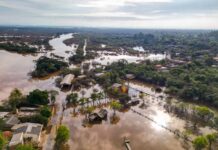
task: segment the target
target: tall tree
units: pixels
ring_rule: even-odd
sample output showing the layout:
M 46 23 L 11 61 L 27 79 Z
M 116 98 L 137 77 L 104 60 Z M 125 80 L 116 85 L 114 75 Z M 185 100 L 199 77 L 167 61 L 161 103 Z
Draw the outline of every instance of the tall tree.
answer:
M 78 102 L 78 94 L 76 93 L 72 93 L 68 95 L 67 95 L 66 99 L 69 105 L 70 103 L 74 108 L 74 115 L 75 113 L 75 107 L 77 106 Z
M 94 104 L 98 97 L 96 93 L 92 93 L 91 96 L 92 101 L 93 103 L 93 107 L 94 105 Z
M 28 102 L 31 104 L 41 105 L 45 105 L 49 103 L 49 95 L 47 91 L 42 91 L 38 89 L 35 90 L 29 93 L 29 95 L 27 97 Z
M 9 103 L 11 107 L 13 110 L 14 111 L 15 111 L 18 105 L 18 103 L 19 105 L 24 98 L 23 95 L 20 90 L 16 88 L 16 89 L 13 90 L 10 94 L 9 99 Z
M 59 92 L 55 90 L 53 90 L 49 91 L 49 93 L 50 99 L 52 104 L 54 104 L 56 100 L 56 96 L 60 93 Z
M 208 141 L 209 146 L 209 150 L 213 149 L 211 148 L 213 143 L 216 141 L 217 135 L 218 134 L 212 133 L 214 134 L 210 134 L 206 135 L 206 137 Z

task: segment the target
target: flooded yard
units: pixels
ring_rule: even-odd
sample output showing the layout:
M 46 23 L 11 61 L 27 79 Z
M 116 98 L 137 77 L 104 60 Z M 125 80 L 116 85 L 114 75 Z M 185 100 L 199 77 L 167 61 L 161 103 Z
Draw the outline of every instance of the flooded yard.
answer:
M 176 137 L 176 135 L 168 130 L 169 129 L 173 131 L 177 130 L 181 133 L 185 131 L 185 127 L 186 121 L 166 112 L 163 106 L 166 102 L 166 95 L 163 93 L 156 93 L 152 86 L 143 84 L 136 82 L 130 82 L 129 87 L 129 95 L 134 99 L 139 99 L 139 93 L 142 92 L 148 94 L 144 100 L 146 107 L 141 109 L 140 105 L 144 104 L 141 99 L 139 104 L 128 109 L 128 110 L 117 112 L 118 119 L 116 123 L 111 121 L 111 117 L 113 113 L 109 106 L 110 98 L 102 100 L 103 106 L 95 108 L 95 112 L 100 110 L 101 107 L 108 111 L 108 116 L 106 120 L 99 124 L 95 124 L 88 126 L 83 126 L 83 120 L 85 119 L 85 115 L 80 113 L 77 116 L 73 115 L 73 108 L 69 107 L 63 112 L 62 104 L 65 103 L 66 96 L 71 91 L 63 92 L 55 86 L 56 75 L 43 80 L 39 79 L 33 79 L 28 75 L 35 67 L 34 61 L 38 59 L 41 55 L 36 56 L 15 54 L 17 53 L 11 53 L 1 50 L 0 53 L 0 100 L 6 99 L 14 88 L 19 88 L 25 93 L 37 88 L 44 90 L 55 90 L 59 91 L 59 95 L 57 98 L 57 112 L 51 119 L 51 125 L 55 126 L 60 123 L 60 118 L 62 117 L 62 124 L 66 125 L 70 128 L 71 136 L 69 142 L 70 150 L 125 150 L 124 139 L 126 137 L 130 140 L 130 144 L 133 150 L 176 150 L 181 150 L 187 148 L 191 149 L 191 143 L 185 143 L 183 139 Z M 165 54 L 151 54 L 140 56 L 118 55 L 118 56 L 102 54 L 100 57 L 90 61 L 95 61 L 104 66 L 120 59 L 125 59 L 129 62 L 135 62 L 147 59 L 154 60 L 162 60 L 169 56 Z M 52 53 L 59 56 L 64 57 L 65 60 L 76 51 L 75 46 L 66 46 L 63 42 L 64 40 L 72 37 L 72 34 L 67 34 L 51 40 L 50 43 L 53 46 L 54 50 L 44 55 L 49 55 Z M 79 97 L 82 97 L 81 90 L 85 91 L 84 97 L 90 97 L 90 96 L 94 89 L 98 89 L 98 91 L 102 91 L 102 87 L 98 85 L 94 85 L 89 88 L 78 90 Z M 48 141 L 44 146 L 45 150 L 51 149 L 54 144 L 55 131 L 54 134 L 48 137 Z M 210 133 L 214 131 L 207 127 L 202 127 L 200 129 L 202 133 Z M 66 53 L 66 51 L 70 51 L 70 53 Z
M 149 149 L 160 150 L 158 149 L 167 150 L 173 150 L 176 146 L 178 150 L 183 148 L 181 142 L 173 134 L 161 127 L 161 125 L 169 127 L 176 127 L 183 126 L 184 122 L 182 121 L 178 122 L 178 119 L 174 118 L 167 114 L 159 104 L 162 100 L 156 98 L 152 98 L 152 96 L 148 96 L 145 101 L 149 108 L 143 109 L 139 108 L 140 104 L 126 111 L 117 113 L 117 115 L 121 119 L 115 124 L 111 122 L 110 117 L 113 113 L 109 106 L 103 107 L 103 108 L 107 109 L 108 113 L 107 121 L 104 121 L 100 124 L 95 124 L 88 127 L 83 127 L 83 122 L 85 115 L 80 114 L 76 117 L 72 115 L 72 108 L 67 109 L 64 114 L 64 118 L 62 123 L 67 125 L 70 129 L 71 133 L 71 139 L 69 144 L 71 147 L 71 149 L 78 150 L 90 150 L 101 149 L 108 150 L 115 149 L 113 150 L 125 149 L 123 144 L 124 140 L 124 137 L 128 137 L 130 140 L 132 149 Z M 155 123 L 137 114 L 133 110 L 140 112 L 154 119 L 158 124 Z M 148 91 L 152 94 L 155 94 L 150 87 L 144 90 Z M 94 110 L 98 112 L 98 109 Z M 133 93 L 137 94 L 136 92 Z

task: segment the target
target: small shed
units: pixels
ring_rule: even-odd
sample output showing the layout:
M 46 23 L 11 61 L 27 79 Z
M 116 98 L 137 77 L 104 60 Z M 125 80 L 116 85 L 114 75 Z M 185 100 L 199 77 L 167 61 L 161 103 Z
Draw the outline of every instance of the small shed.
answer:
M 72 84 L 72 80 L 73 80 L 75 76 L 73 74 L 70 74 L 66 75 L 63 79 L 60 84 L 62 87 L 65 86 L 71 86 Z

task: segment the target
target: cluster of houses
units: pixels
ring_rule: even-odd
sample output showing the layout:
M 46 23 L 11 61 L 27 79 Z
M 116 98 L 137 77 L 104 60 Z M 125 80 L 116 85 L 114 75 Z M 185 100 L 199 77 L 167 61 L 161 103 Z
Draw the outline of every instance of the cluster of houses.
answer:
M 182 65 L 188 63 L 188 62 L 181 60 L 173 59 L 168 60 L 168 63 L 165 65 L 159 64 L 155 65 L 155 68 L 159 71 L 163 72 L 167 72 L 171 69 L 178 67 L 180 65 Z
M 37 113 L 38 109 L 39 108 L 35 108 L 23 107 L 19 109 L 16 114 L 12 114 L 9 112 L 0 112 L 0 119 L 4 120 L 4 127 L 6 131 L 2 132 L 7 134 L 4 135 L 8 135 L 8 137 L 6 137 L 9 141 L 8 148 L 11 150 L 15 149 L 17 145 L 23 144 L 27 142 L 30 142 L 38 146 L 40 145 L 41 141 L 41 134 L 43 126 L 42 124 L 26 122 L 22 124 L 18 118 L 28 116 L 32 114 Z

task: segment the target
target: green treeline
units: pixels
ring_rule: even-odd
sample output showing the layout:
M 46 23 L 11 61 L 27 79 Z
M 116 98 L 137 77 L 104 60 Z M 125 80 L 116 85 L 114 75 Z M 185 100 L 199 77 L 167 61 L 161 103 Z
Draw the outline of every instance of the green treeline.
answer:
M 21 44 L 17 45 L 19 44 L 7 43 L 0 43 L 0 49 L 2 49 L 12 52 L 23 53 L 21 54 L 30 53 L 35 53 L 37 52 L 37 48 L 31 47 L 27 46 L 29 45 L 23 44 Z
M 218 107 L 218 69 L 213 67 L 209 66 L 202 62 L 196 62 L 190 63 L 171 69 L 167 72 L 158 71 L 155 66 L 157 64 L 163 64 L 168 62 L 153 62 L 147 61 L 143 63 L 139 64 L 133 63 L 129 64 L 124 60 L 114 63 L 107 67 L 106 66 L 107 73 L 99 80 L 102 84 L 106 86 L 112 83 L 118 82 L 122 79 L 125 79 L 125 75 L 128 73 L 135 74 L 135 79 L 145 83 L 153 84 L 159 86 L 167 86 L 166 92 L 174 95 L 184 99 L 199 102 Z

